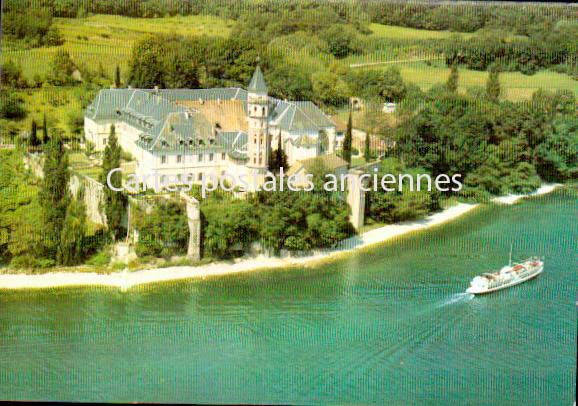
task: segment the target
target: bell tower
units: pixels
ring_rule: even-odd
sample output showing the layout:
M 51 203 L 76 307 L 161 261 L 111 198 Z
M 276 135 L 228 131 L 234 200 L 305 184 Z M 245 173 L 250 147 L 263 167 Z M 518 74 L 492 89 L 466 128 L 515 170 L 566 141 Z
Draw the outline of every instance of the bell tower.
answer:
M 248 160 L 247 165 L 249 169 L 255 172 L 259 175 L 264 175 L 267 170 L 271 147 L 268 126 L 269 107 L 268 102 L 268 91 L 261 69 L 257 66 L 248 87 L 247 113 L 248 115 L 248 141 L 247 146 Z

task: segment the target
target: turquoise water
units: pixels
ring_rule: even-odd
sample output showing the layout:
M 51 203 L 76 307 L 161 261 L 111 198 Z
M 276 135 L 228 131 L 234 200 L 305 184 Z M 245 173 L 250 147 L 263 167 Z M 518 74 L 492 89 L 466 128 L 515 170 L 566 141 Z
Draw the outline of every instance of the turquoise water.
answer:
M 318 268 L 260 272 L 142 288 L 125 293 L 103 289 L 66 289 L 37 292 L 0 292 L 0 399 L 248 403 L 345 404 L 349 403 L 400 404 L 571 404 L 574 398 L 576 335 L 576 310 L 578 211 L 575 194 L 559 192 L 514 206 L 482 208 L 464 218 L 426 233 L 413 235 Z M 511 240 L 518 258 L 540 253 L 546 257 L 545 272 L 536 280 L 487 296 L 474 298 L 463 293 L 471 278 L 484 270 L 500 268 L 507 260 Z

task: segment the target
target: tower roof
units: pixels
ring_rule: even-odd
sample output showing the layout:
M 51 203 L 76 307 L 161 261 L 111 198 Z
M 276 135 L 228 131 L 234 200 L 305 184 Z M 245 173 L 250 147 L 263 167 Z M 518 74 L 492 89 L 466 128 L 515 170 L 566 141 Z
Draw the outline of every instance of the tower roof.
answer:
M 268 90 L 261 70 L 258 65 L 255 70 L 251 80 L 248 87 L 248 91 L 252 93 L 266 94 Z

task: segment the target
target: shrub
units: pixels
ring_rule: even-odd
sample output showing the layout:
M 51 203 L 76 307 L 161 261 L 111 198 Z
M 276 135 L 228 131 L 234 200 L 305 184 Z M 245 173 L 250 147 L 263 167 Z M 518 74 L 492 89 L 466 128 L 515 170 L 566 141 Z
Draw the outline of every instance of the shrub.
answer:
M 37 258 L 30 254 L 24 254 L 26 255 L 17 256 L 12 259 L 10 263 L 10 267 L 17 269 L 44 269 L 49 268 L 54 266 L 55 262 L 51 259 L 41 258 Z
M 108 249 L 106 249 L 102 251 L 97 253 L 91 257 L 86 261 L 86 264 L 95 266 L 99 267 L 103 267 L 108 266 L 111 260 L 111 255 Z
M 115 271 L 121 271 L 127 268 L 127 264 L 126 264 L 123 262 L 116 262 L 112 264 L 112 269 Z
M 298 236 L 290 236 L 285 240 L 284 244 L 284 248 L 290 251 L 304 251 L 310 249 L 310 247 L 308 243 L 302 237 Z
M 13 93 L 3 91 L 3 93 L 0 97 L 0 118 L 13 119 L 21 119 L 26 116 L 26 112 L 23 106 L 23 100 L 17 95 Z

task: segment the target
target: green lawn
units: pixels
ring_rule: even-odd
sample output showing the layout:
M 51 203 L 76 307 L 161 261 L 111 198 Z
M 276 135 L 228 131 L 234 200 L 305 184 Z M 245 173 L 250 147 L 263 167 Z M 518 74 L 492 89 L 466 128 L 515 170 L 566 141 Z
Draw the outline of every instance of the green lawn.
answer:
M 60 49 L 65 49 L 70 53 L 74 61 L 79 64 L 85 64 L 94 70 L 101 64 L 109 75 L 113 76 L 116 65 L 120 65 L 123 76 L 127 73 L 127 65 L 134 42 L 154 33 L 173 33 L 192 36 L 197 35 L 210 35 L 227 36 L 232 26 L 232 22 L 211 16 L 182 16 L 163 18 L 147 19 L 108 15 L 97 15 L 82 19 L 68 19 L 60 18 L 56 19 L 56 25 L 64 37 L 65 42 L 62 46 L 38 48 L 29 50 L 9 49 L 4 50 L 1 58 L 3 62 L 10 59 L 20 64 L 27 78 L 32 79 L 35 74 L 46 75 L 51 58 Z
M 532 75 L 527 75 L 517 72 L 504 72 L 499 76 L 504 98 L 511 100 L 522 100 L 531 98 L 533 92 L 541 88 L 553 91 L 567 89 L 572 90 L 578 97 L 578 82 L 567 75 L 544 70 Z M 430 66 L 423 62 L 413 62 L 415 63 L 395 64 L 400 70 L 404 81 L 418 85 L 423 89 L 427 89 L 436 84 L 446 83 L 449 73 L 449 69 L 439 64 Z M 464 92 L 471 87 L 485 87 L 488 72 L 470 70 L 462 68 L 459 71 L 459 90 Z M 387 65 L 361 69 L 385 69 Z
M 73 171 L 83 175 L 88 176 L 98 181 L 98 179 L 102 171 L 101 167 L 96 165 L 89 160 L 83 152 L 76 151 L 78 152 L 69 152 L 68 157 L 69 161 L 69 165 Z
M 405 40 L 415 40 L 438 39 L 447 39 L 454 35 L 458 35 L 463 38 L 468 38 L 474 35 L 473 33 L 458 33 L 447 31 L 436 31 L 402 27 L 385 25 L 373 23 L 369 27 L 372 32 L 370 37 L 377 38 L 381 38 Z

